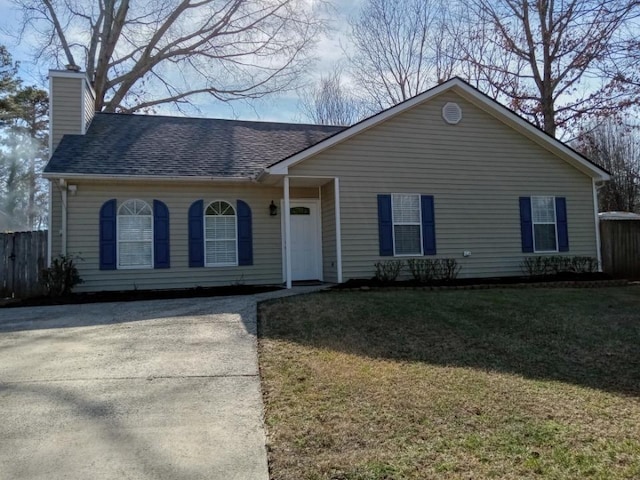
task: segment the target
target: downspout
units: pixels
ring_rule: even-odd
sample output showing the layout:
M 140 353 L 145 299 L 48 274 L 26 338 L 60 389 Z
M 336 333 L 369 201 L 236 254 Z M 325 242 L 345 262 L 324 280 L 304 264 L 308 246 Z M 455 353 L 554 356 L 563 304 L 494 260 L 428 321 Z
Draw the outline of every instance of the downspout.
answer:
M 66 256 L 67 252 L 67 193 L 66 182 L 63 178 L 59 179 L 59 184 L 61 192 L 61 233 L 60 231 L 61 239 L 61 255 Z
M 48 218 L 47 241 L 47 267 L 51 267 L 52 257 L 52 245 L 53 209 L 53 193 L 54 191 L 53 180 L 49 180 L 48 191 Z

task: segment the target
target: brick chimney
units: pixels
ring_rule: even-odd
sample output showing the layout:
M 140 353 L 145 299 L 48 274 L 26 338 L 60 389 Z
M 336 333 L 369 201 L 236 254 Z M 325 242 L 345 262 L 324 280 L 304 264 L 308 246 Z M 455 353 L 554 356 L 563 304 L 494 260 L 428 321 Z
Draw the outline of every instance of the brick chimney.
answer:
M 84 135 L 94 115 L 95 105 L 95 93 L 84 72 L 74 65 L 68 65 L 65 70 L 49 70 L 50 134 L 49 143 L 51 155 L 65 134 Z

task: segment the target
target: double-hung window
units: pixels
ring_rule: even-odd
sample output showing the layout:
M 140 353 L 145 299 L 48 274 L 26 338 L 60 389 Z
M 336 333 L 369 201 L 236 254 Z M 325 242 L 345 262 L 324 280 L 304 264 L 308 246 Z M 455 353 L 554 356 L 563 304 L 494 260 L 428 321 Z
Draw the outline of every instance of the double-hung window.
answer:
M 554 252 L 558 251 L 557 225 L 556 206 L 555 197 L 551 196 L 533 196 L 531 202 L 534 248 L 534 252 Z
M 423 243 L 422 241 L 421 220 L 421 202 L 419 194 L 392 194 L 392 201 L 393 228 L 394 242 L 394 255 L 400 256 L 405 255 L 421 256 Z
M 237 223 L 236 211 L 230 203 L 223 201 L 214 201 L 206 208 L 204 217 L 205 237 L 205 266 L 234 266 L 238 264 L 237 257 Z
M 118 260 L 118 268 L 153 268 L 153 216 L 151 207 L 145 202 L 141 200 L 127 200 L 119 207 L 117 216 Z

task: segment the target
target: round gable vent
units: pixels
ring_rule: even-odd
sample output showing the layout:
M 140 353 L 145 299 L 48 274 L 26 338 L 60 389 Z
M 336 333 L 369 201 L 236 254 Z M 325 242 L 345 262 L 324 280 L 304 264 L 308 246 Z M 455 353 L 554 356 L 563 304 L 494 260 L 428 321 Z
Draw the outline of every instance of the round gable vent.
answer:
M 457 103 L 449 102 L 443 106 L 442 113 L 443 118 L 447 123 L 452 125 L 457 124 L 461 121 L 462 117 L 462 111 L 460 107 Z

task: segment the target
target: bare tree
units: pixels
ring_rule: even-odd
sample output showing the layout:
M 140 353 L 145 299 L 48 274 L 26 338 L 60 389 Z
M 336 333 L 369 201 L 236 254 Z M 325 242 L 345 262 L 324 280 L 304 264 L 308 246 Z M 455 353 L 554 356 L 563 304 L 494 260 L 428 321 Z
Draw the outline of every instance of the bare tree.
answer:
M 327 75 L 321 77 L 317 85 L 303 94 L 300 103 L 300 108 L 304 116 L 314 123 L 322 125 L 334 125 L 347 126 L 357 122 L 366 116 L 366 110 L 362 101 L 356 97 L 350 89 L 343 83 L 341 70 L 337 69 Z
M 636 0 L 471 0 L 458 3 L 458 14 L 465 18 L 466 35 L 459 35 L 458 51 L 479 84 L 493 89 L 495 95 L 506 100 L 513 109 L 526 116 L 549 134 L 555 135 L 557 127 L 568 127 L 586 115 L 610 115 L 638 101 L 638 89 L 633 89 L 633 80 L 638 78 L 638 68 L 626 60 L 634 48 L 637 31 L 633 26 L 640 16 L 640 3 Z
M 354 76 L 358 84 L 373 101 L 378 109 L 383 109 L 407 99 L 452 76 L 455 65 L 452 49 L 454 44 L 448 34 L 445 23 L 446 17 L 445 3 L 438 0 L 367 0 L 360 13 L 359 17 L 350 21 L 352 42 L 354 51 L 350 59 Z
M 599 193 L 599 205 L 600 211 L 623 211 L 636 212 L 640 211 L 640 128 L 627 126 L 614 119 L 609 120 L 592 128 L 587 128 L 577 139 L 576 146 L 580 151 L 611 173 L 611 180 L 604 185 Z
M 323 26 L 318 16 L 314 15 L 312 3 L 304 0 L 162 0 L 146 2 L 132 2 L 124 0 L 13 0 L 23 13 L 21 35 L 28 33 L 37 38 L 36 60 L 41 62 L 53 59 L 60 65 L 82 65 L 95 85 L 97 110 L 132 112 L 170 103 L 180 106 L 191 103 L 195 95 L 207 94 L 220 101 L 255 98 L 292 88 L 310 62 L 309 54 L 315 38 Z

